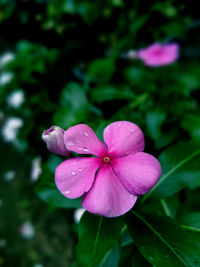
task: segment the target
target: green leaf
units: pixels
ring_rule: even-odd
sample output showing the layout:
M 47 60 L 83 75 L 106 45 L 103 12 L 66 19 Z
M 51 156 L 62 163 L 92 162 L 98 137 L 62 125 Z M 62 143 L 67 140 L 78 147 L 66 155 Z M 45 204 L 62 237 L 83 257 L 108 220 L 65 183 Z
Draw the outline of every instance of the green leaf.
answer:
M 192 229 L 198 231 L 200 231 L 200 212 L 192 212 L 194 213 L 190 213 L 183 216 L 179 218 L 179 222 L 183 225 L 186 226 L 192 230 Z
M 79 240 L 76 249 L 77 259 L 80 266 L 85 266 L 96 267 L 100 262 L 109 250 L 115 246 L 118 241 L 120 237 L 123 224 L 120 218 L 107 218 L 98 216 L 85 212 L 79 224 Z
M 66 106 L 68 107 L 63 107 L 59 108 L 55 114 L 54 113 L 53 119 L 53 123 L 58 126 L 64 129 L 65 130 L 70 127 L 76 124 L 80 123 L 85 120 L 86 116 L 87 115 L 83 112 L 86 111 L 85 109 L 81 110 L 73 110 L 73 107 L 72 109 L 71 105 Z
M 105 87 L 101 87 L 97 88 L 92 91 L 92 97 L 93 101 L 98 102 L 96 103 L 101 103 L 105 101 L 115 100 L 119 100 L 126 99 L 124 100 L 134 99 L 134 95 L 132 91 L 128 88 L 121 88 L 121 89 L 111 86 L 107 86 Z
M 110 2 L 111 2 L 113 6 L 122 7 L 124 7 L 125 4 L 123 0 L 110 0 Z
M 168 217 L 160 216 L 153 214 L 139 214 L 134 211 L 128 216 L 127 221 L 129 230 L 133 238 L 135 244 L 138 248 L 141 253 L 151 264 L 155 266 L 169 267 L 178 267 L 187 266 L 193 267 L 200 266 L 200 233 L 185 230 L 173 220 Z
M 133 243 L 128 245 L 127 245 L 121 248 L 121 253 L 120 258 L 119 267 L 123 267 L 125 266 L 130 267 L 128 266 L 135 267 L 151 267 L 152 265 L 148 263 L 141 253 L 139 251 L 136 246 L 133 245 Z
M 72 82 L 71 82 L 64 88 L 61 94 L 60 101 L 61 106 L 54 115 L 53 120 L 54 124 L 60 126 L 61 128 L 68 129 L 66 128 L 73 126 L 71 125 L 77 124 L 85 120 L 86 119 L 86 115 L 88 111 L 88 106 L 89 108 L 88 102 L 85 91 L 84 90 L 78 83 Z
M 172 218 L 176 218 L 178 212 L 180 207 L 180 205 L 179 200 L 180 202 L 179 195 L 177 194 L 175 195 L 174 195 L 170 197 L 163 199 L 160 200 L 161 202 L 162 207 L 166 215 Z
M 91 63 L 88 70 L 88 74 L 89 80 L 91 80 L 95 81 L 98 85 L 103 85 L 107 83 L 111 78 L 114 73 L 115 69 L 115 67 L 114 63 L 112 59 L 97 59 Z
M 98 266 L 99 267 L 115 267 L 119 265 L 120 255 L 120 250 L 118 246 L 116 245 L 114 248 L 109 251 Z
M 185 143 L 181 143 L 173 146 L 166 150 L 159 156 L 159 160 L 161 164 L 162 168 L 162 176 L 155 186 L 146 194 L 142 200 L 143 202 L 151 195 L 164 198 L 172 195 L 179 191 L 184 187 L 195 188 L 200 186 L 200 171 L 199 167 L 200 157 L 200 149 L 198 145 L 192 142 Z
M 39 184 L 36 188 L 36 192 L 41 199 L 46 202 L 50 205 L 55 207 L 68 208 L 81 208 L 81 200 L 80 198 L 76 199 L 71 199 L 67 198 L 63 195 L 60 192 L 57 188 L 55 184 L 47 184 L 43 183 L 45 184 Z
M 84 108 L 87 104 L 88 103 L 85 91 L 84 90 L 79 84 L 75 82 L 70 82 L 72 83 L 67 84 L 67 86 L 63 89 L 60 97 L 60 101 L 61 105 L 65 107 L 69 105 L 72 106 L 73 109 L 76 110 Z
M 181 125 L 186 131 L 188 131 L 191 137 L 199 140 L 200 138 L 200 114 L 198 113 L 196 114 L 185 114 L 185 115 L 182 120 Z
M 150 15 L 146 14 L 141 16 L 136 19 L 134 19 L 131 25 L 130 29 L 131 33 L 136 34 L 138 31 L 139 30 L 142 28 L 147 21 L 149 16 Z
M 131 236 L 127 228 L 128 227 L 126 227 L 123 233 L 121 240 L 121 247 L 127 246 L 128 245 L 132 243 L 133 243 L 132 237 Z
M 158 139 L 161 135 L 161 127 L 163 123 L 164 122 L 166 117 L 166 113 L 159 108 L 152 110 L 148 110 L 146 116 L 146 120 L 147 128 L 151 138 L 155 139 L 154 140 Z
M 57 166 L 60 162 L 58 157 L 54 155 L 48 160 L 48 161 L 46 165 L 43 168 L 42 174 L 40 177 L 40 181 L 37 185 L 35 189 L 38 196 L 44 201 L 50 205 L 55 207 L 68 208 L 81 208 L 81 198 L 75 199 L 70 199 L 61 194 L 61 193 L 57 188 L 54 181 L 54 177 L 55 165 Z

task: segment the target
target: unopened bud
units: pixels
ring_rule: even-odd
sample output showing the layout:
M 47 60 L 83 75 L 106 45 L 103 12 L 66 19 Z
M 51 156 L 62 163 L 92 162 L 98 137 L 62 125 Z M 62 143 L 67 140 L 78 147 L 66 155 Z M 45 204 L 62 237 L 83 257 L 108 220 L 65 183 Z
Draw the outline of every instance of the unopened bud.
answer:
M 44 131 L 42 135 L 42 137 L 43 141 L 47 144 L 47 148 L 52 152 L 56 154 L 64 156 L 68 156 L 70 153 L 69 149 L 68 151 L 64 143 L 64 130 L 61 128 L 57 126 L 53 126 L 46 130 Z

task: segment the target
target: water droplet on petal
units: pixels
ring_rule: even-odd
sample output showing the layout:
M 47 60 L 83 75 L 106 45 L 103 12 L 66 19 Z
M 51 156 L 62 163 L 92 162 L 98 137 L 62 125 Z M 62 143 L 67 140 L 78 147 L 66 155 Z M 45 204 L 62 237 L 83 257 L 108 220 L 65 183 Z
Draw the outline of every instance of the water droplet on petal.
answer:
M 77 143 L 82 144 L 80 140 L 76 140 Z
M 86 148 L 77 148 L 80 150 L 84 150 L 82 151 L 88 152 L 90 150 Z
M 132 129 L 129 131 L 133 133 L 136 131 Z
M 75 176 L 76 174 L 76 172 L 74 171 L 72 171 L 72 175 Z
M 68 190 L 66 191 L 65 192 L 66 195 L 72 193 Z
M 78 168 L 78 171 L 81 172 L 82 172 L 82 168 Z
M 87 138 L 88 135 L 87 131 L 86 133 L 85 131 L 84 136 L 86 136 Z
M 67 144 L 71 146 L 75 144 L 74 143 L 70 141 L 67 143 Z

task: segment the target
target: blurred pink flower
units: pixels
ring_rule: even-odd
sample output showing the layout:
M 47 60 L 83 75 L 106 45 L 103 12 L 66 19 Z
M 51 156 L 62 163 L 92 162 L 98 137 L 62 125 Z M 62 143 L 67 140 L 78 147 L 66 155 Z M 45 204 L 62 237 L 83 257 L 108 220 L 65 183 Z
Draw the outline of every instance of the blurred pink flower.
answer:
M 108 217 L 114 217 L 122 215 L 131 209 L 134 205 L 138 195 L 142 195 L 149 191 L 154 186 L 161 174 L 161 168 L 160 164 L 156 158 L 149 154 L 142 152 L 144 148 L 144 137 L 142 131 L 136 124 L 126 121 L 120 121 L 109 124 L 104 130 L 104 138 L 105 144 L 99 140 L 93 130 L 88 126 L 84 124 L 77 125 L 66 130 L 64 134 L 64 141 L 67 149 L 80 154 L 92 154 L 98 157 L 82 157 L 72 158 L 64 161 L 56 168 L 55 177 L 55 181 L 58 188 L 62 194 L 71 199 L 80 197 L 84 194 L 82 202 L 82 206 L 88 211 L 92 213 L 102 215 Z
M 164 45 L 157 43 L 155 43 L 150 46 L 146 48 L 138 50 L 138 58 L 139 58 L 144 61 L 144 64 L 148 66 L 156 67 L 157 66 L 162 66 L 171 64 L 177 60 L 179 52 L 179 45 L 174 43 L 175 44 L 170 44 Z

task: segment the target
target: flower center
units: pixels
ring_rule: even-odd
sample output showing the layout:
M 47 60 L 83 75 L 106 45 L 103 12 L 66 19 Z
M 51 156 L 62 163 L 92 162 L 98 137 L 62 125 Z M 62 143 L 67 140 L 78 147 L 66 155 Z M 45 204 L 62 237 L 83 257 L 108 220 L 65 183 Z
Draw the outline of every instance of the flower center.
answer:
M 103 158 L 103 160 L 105 163 L 109 163 L 110 162 L 110 158 L 107 156 Z
M 156 49 L 158 50 L 154 51 L 154 55 L 156 56 L 160 56 L 163 55 L 163 49 Z

